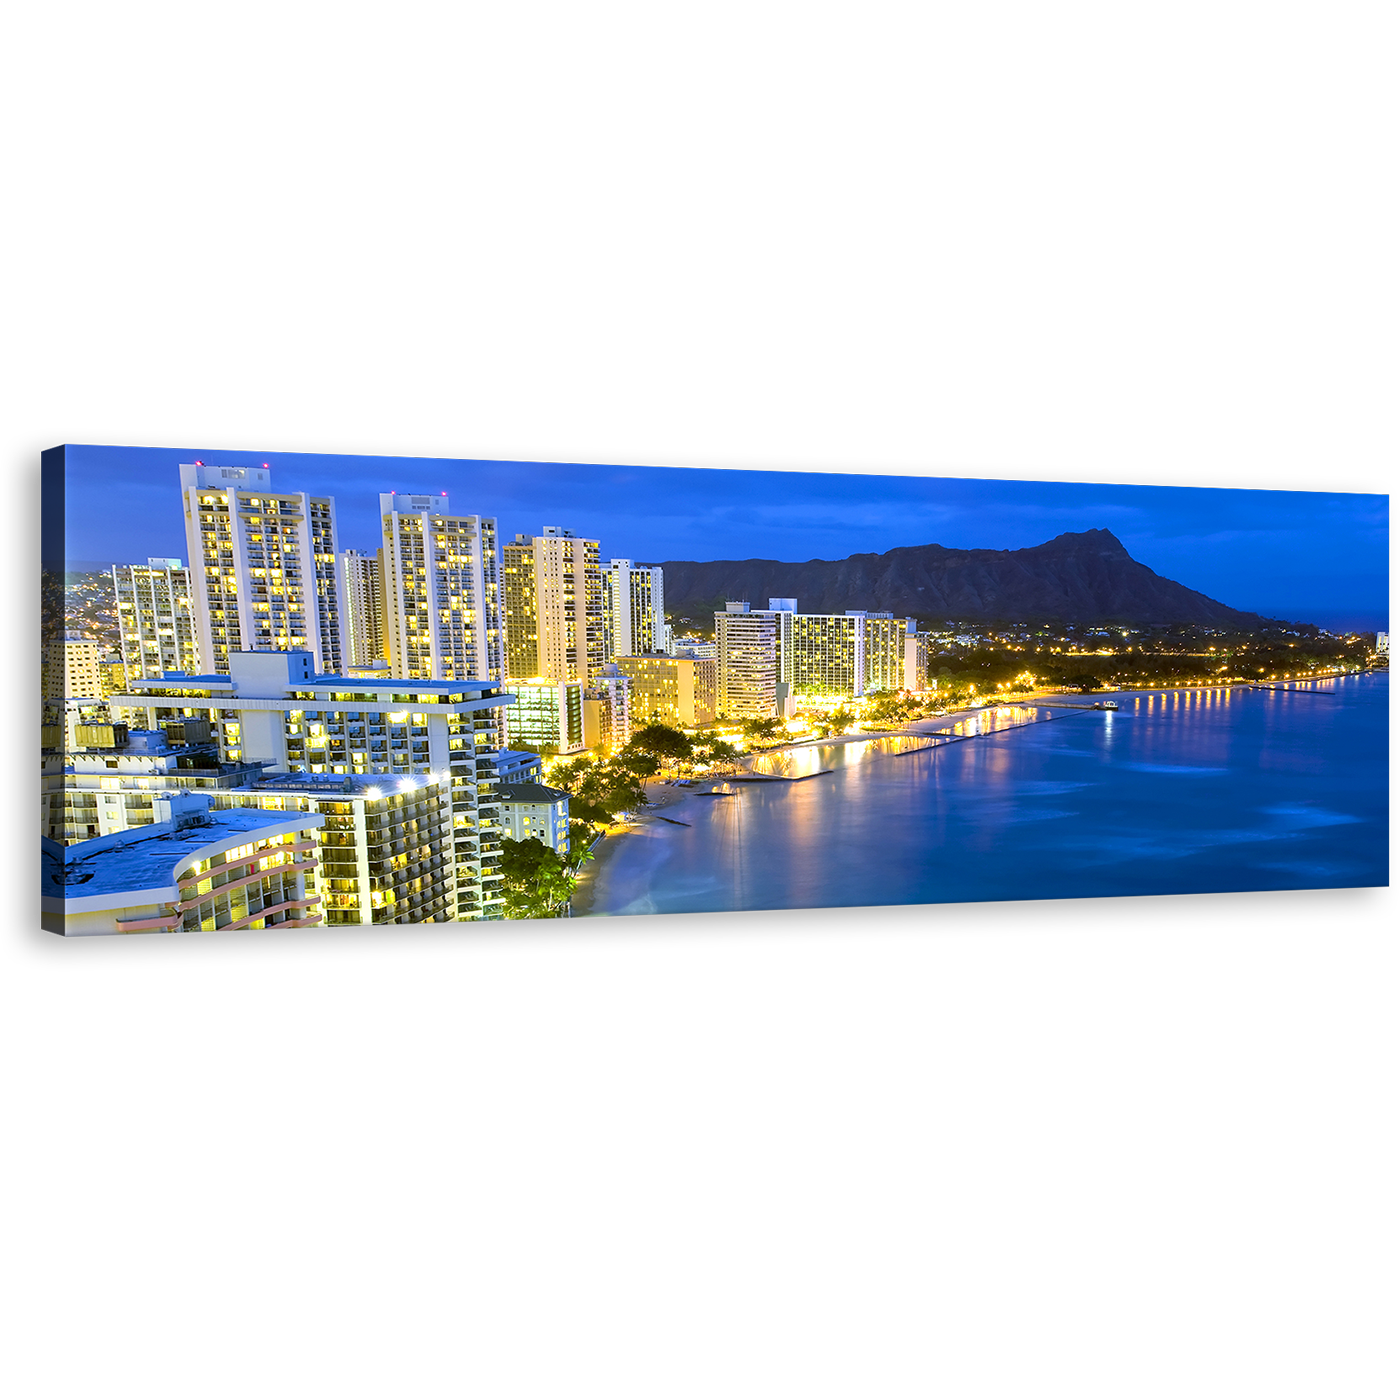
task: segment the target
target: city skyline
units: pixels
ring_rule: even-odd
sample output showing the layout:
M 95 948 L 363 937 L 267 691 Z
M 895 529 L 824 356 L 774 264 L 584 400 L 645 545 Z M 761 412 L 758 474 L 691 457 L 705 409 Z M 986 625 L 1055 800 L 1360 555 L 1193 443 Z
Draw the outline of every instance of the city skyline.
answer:
M 835 559 L 934 542 L 950 548 L 1019 549 L 1068 531 L 1108 527 L 1134 556 L 1157 572 L 1241 610 L 1342 630 L 1384 630 L 1388 622 L 1388 498 L 1376 495 L 938 478 L 571 464 L 74 446 L 68 449 L 67 559 L 75 561 L 132 563 L 186 552 L 183 521 L 170 509 L 168 488 L 181 462 L 196 459 L 232 466 L 270 466 L 282 487 L 335 497 L 341 548 L 375 549 L 379 538 L 378 498 L 381 491 L 452 495 L 454 508 L 498 519 L 502 542 L 559 519 L 581 536 L 602 539 L 602 556 L 650 564 L 681 559 Z M 123 538 L 130 558 L 118 558 L 102 546 Z

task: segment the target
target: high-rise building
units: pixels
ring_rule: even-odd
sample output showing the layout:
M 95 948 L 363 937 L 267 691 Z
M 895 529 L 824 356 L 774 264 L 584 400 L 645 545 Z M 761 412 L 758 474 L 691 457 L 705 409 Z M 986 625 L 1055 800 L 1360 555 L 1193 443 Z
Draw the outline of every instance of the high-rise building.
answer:
M 191 574 L 178 559 L 152 558 L 144 565 L 113 565 L 112 572 L 120 632 L 122 660 L 129 678 L 134 679 L 163 675 L 167 670 L 195 674 L 201 670 L 197 625 L 191 590 Z
M 792 710 L 791 699 L 792 692 L 790 658 L 792 646 L 792 631 L 797 609 L 797 600 L 793 598 L 769 598 L 768 611 L 774 620 L 777 685 L 776 714 L 790 716 Z
M 389 493 L 380 496 L 383 537 L 381 579 L 383 594 L 382 641 L 393 676 L 399 679 L 499 683 L 503 676 L 498 536 L 495 518 L 450 513 L 448 496 Z
M 840 614 L 791 614 L 790 641 L 782 650 L 781 677 L 790 686 L 792 695 L 814 698 L 856 697 L 864 693 L 866 679 L 865 614 L 858 612 Z
M 103 698 L 101 665 L 105 649 L 101 643 L 76 633 L 66 633 L 60 642 L 51 643 L 45 648 L 43 681 L 45 701 L 60 702 L 65 699 L 88 698 L 95 701 Z
M 1377 632 L 1375 654 L 1388 656 L 1389 648 L 1389 643 L 1388 632 Z
M 601 746 L 619 748 L 627 743 L 632 734 L 632 680 L 613 663 L 605 663 L 603 674 L 595 678 L 583 692 L 584 746 L 591 749 Z
M 454 879 L 453 828 L 444 817 L 444 780 L 440 774 L 395 784 L 368 777 L 327 778 L 301 774 L 286 774 L 262 779 L 250 787 L 218 791 L 212 798 L 215 809 L 317 814 L 324 824 L 319 831 L 319 864 L 316 889 L 326 925 L 364 925 L 453 922 L 480 912 L 471 889 L 458 890 Z
M 124 723 L 76 724 L 73 745 L 52 762 L 45 759 L 42 778 L 45 836 L 64 845 L 157 822 L 152 803 L 161 793 L 176 790 L 210 790 L 243 786 L 263 776 L 261 764 L 222 764 L 207 719 L 168 722 L 161 731 L 132 730 Z
M 583 711 L 584 685 L 581 680 L 511 683 L 511 690 L 516 702 L 506 711 L 506 729 L 510 744 L 525 744 L 536 750 L 551 748 L 560 754 L 579 753 L 585 748 Z
M 917 627 L 913 619 L 894 617 L 891 613 L 867 612 L 865 618 L 865 677 L 863 694 L 914 688 L 905 684 L 905 657 L 907 636 Z
M 122 830 L 64 847 L 46 839 L 42 842 L 42 924 L 46 930 L 71 936 L 139 932 L 297 928 L 321 923 L 320 899 L 314 891 L 320 815 L 259 810 L 211 811 L 208 794 L 160 793 L 153 798 L 154 821 L 136 831 Z
M 601 673 L 606 659 L 603 588 L 599 540 L 581 538 L 561 527 L 546 525 L 538 536 L 519 535 L 503 549 L 504 611 L 507 637 L 506 658 L 507 673 L 511 680 L 587 681 Z
M 916 688 L 905 678 L 910 664 L 917 665 L 918 645 L 910 656 L 910 639 L 917 636 L 914 619 L 897 619 L 890 613 L 851 610 L 841 614 L 803 614 L 787 608 L 776 614 L 780 621 L 779 680 L 788 686 L 792 695 L 820 699 L 852 699 L 876 692 Z M 776 603 L 790 604 L 795 600 L 770 600 L 770 607 Z
M 384 679 L 314 674 L 309 651 L 279 654 L 235 653 L 230 658 L 230 674 L 140 680 L 127 695 L 111 697 L 115 716 L 145 730 L 188 718 L 209 720 L 224 763 L 263 763 L 271 776 L 287 773 L 363 778 L 384 775 L 383 791 L 406 790 L 434 783 L 442 822 L 451 826 L 456 915 L 458 919 L 499 918 L 499 810 L 491 800 L 498 777 L 492 760 L 500 727 L 496 712 L 513 701 L 496 686 L 485 682 Z
M 937 683 L 928 680 L 931 634 L 918 632 L 916 620 L 908 619 L 904 648 L 903 688 L 912 691 L 923 691 L 927 689 L 937 689 Z
M 233 652 L 310 650 L 323 673 L 340 674 L 350 658 L 343 652 L 334 498 L 274 490 L 269 468 L 223 467 L 198 462 L 179 466 L 190 558 L 191 592 L 200 669 L 225 675 Z
M 383 631 L 383 594 L 381 578 L 382 548 L 374 555 L 366 555 L 352 549 L 346 549 L 339 554 L 344 628 L 343 645 L 346 649 L 347 669 L 372 667 L 375 662 L 386 659 Z
M 99 665 L 101 695 L 103 700 L 115 693 L 123 693 L 126 689 L 126 668 L 120 656 L 114 654 L 103 657 Z
M 718 658 L 717 709 L 719 716 L 730 719 L 769 718 L 776 714 L 778 675 L 778 628 L 782 614 L 774 611 L 751 611 L 748 602 L 727 602 L 725 611 L 714 613 L 716 645 Z
M 656 655 L 617 657 L 616 666 L 623 675 L 631 679 L 633 728 L 639 728 L 652 723 L 691 727 L 711 723 L 715 717 L 717 664 L 714 660 Z
M 625 559 L 609 560 L 602 572 L 604 601 L 603 612 L 605 661 L 620 656 L 668 652 L 668 629 L 665 619 L 663 571 L 658 567 L 640 567 Z

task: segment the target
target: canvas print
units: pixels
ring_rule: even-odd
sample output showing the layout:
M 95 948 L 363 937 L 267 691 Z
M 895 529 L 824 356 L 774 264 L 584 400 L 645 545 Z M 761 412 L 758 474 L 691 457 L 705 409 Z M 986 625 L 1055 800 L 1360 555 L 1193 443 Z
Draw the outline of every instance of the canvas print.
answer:
M 1388 884 L 1388 497 L 1332 493 L 66 445 L 44 454 L 41 899 L 44 927 L 64 935 L 261 930 L 916 904 L 1347 887 Z

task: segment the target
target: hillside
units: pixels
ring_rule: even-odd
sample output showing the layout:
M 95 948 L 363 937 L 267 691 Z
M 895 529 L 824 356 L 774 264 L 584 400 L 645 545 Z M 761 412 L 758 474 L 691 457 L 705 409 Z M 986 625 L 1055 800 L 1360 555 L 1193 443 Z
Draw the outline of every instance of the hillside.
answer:
M 934 544 L 893 549 L 881 554 L 858 554 L 842 560 L 793 563 L 770 560 L 662 561 L 668 614 L 702 619 L 729 600 L 746 600 L 756 607 L 766 607 L 769 597 L 795 597 L 802 612 L 825 613 L 862 609 L 924 619 L 997 620 L 1059 619 L 1068 622 L 1121 621 L 1137 625 L 1185 623 L 1253 628 L 1262 621 L 1256 614 L 1240 612 L 1156 573 L 1132 558 L 1110 530 L 1096 529 L 1061 535 L 1041 545 L 1017 550 L 950 549 Z

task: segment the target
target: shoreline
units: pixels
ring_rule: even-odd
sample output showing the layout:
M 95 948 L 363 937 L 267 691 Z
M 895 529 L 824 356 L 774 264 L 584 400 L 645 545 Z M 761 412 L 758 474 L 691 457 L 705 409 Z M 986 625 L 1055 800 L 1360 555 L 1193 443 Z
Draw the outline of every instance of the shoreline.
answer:
M 639 834 L 639 828 L 661 811 L 685 806 L 695 791 L 667 785 L 663 780 L 651 780 L 643 785 L 650 805 L 647 810 L 607 828 L 594 848 L 594 859 L 584 864 L 570 907 L 570 917 L 592 917 L 598 883 L 626 844 L 623 838 Z M 999 708 L 1040 708 L 1044 702 L 1082 695 L 1081 691 L 1039 691 L 1012 699 L 1001 699 L 985 705 L 948 711 L 946 715 L 913 721 L 901 728 L 802 740 L 745 754 L 740 764 L 746 767 L 754 758 L 820 746 L 845 744 L 900 737 L 926 737 L 934 731 Z M 1090 693 L 1100 698 L 1240 688 L 1289 688 L 1288 683 L 1235 681 L 1135 688 Z M 1334 680 L 1374 673 L 1349 672 L 1308 679 Z
M 637 835 L 640 827 L 661 810 L 683 806 L 693 794 L 691 789 L 678 789 L 653 779 L 643 784 L 649 804 L 648 808 L 628 821 L 617 822 L 607 827 L 593 848 L 594 858 L 584 864 L 579 873 L 579 880 L 570 902 L 570 917 L 588 917 L 596 898 L 595 891 L 599 878 L 613 862 L 625 844 L 624 838 Z
M 949 711 L 943 716 L 914 720 L 899 728 L 833 736 L 823 739 L 807 739 L 747 752 L 740 761 L 746 765 L 755 758 L 784 753 L 803 748 L 905 736 L 921 737 L 930 732 L 929 728 L 954 724 L 990 710 L 1006 707 L 1036 707 L 1069 699 L 1083 700 L 1087 704 L 1117 696 L 1241 688 L 1261 688 L 1284 689 L 1305 686 L 1316 681 L 1342 679 L 1374 674 L 1386 667 L 1375 671 L 1339 672 L 1319 676 L 1278 681 L 1245 681 L 1239 680 L 1125 688 L 1084 693 L 1068 689 L 1036 691 L 1014 697 L 999 698 L 986 704 Z

